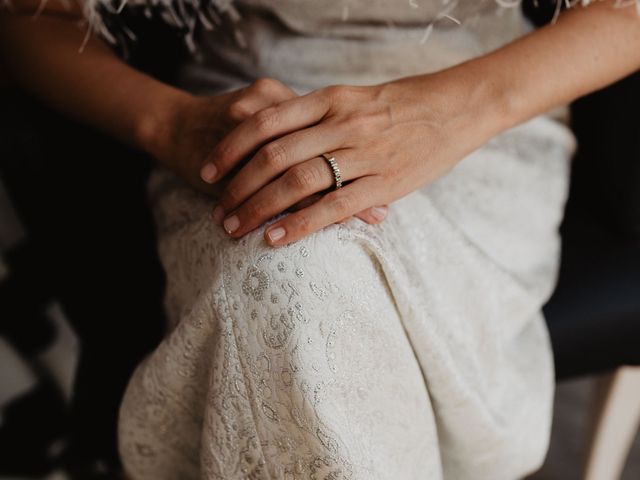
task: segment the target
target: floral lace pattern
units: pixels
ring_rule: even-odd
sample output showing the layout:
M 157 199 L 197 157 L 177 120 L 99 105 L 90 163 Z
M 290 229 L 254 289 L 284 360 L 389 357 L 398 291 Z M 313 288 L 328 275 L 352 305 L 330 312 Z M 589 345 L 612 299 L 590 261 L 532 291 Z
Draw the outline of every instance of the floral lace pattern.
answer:
M 547 119 L 538 119 L 506 133 L 466 159 L 447 176 L 391 205 L 388 220 L 374 227 L 357 219 L 331 226 L 287 247 L 272 249 L 262 241 L 263 227 L 239 240 L 230 239 L 210 221 L 211 200 L 192 191 L 168 173 L 157 171 L 149 184 L 159 229 L 160 253 L 168 278 L 166 305 L 172 323 L 165 339 L 135 372 L 121 407 L 120 450 L 128 474 L 133 480 L 246 479 L 421 479 L 490 480 L 519 478 L 543 461 L 548 442 L 554 381 L 551 352 L 540 308 L 553 286 L 558 250 L 557 228 L 565 196 L 567 163 L 573 142 L 565 127 Z

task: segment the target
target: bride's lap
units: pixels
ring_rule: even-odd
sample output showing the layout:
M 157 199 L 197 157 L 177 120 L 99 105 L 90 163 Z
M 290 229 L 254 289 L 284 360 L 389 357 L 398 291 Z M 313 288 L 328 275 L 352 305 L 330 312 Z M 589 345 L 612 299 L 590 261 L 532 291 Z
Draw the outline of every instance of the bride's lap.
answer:
M 137 371 L 123 403 L 120 428 L 122 458 L 132 478 L 245 478 L 324 478 L 334 471 L 334 478 L 390 478 L 386 473 L 404 472 L 407 479 L 441 476 L 432 408 L 422 374 L 405 333 L 382 269 L 365 244 L 344 233 L 363 226 L 359 219 L 328 227 L 290 246 L 274 249 L 264 244 L 262 227 L 239 240 L 230 239 L 208 218 L 208 201 L 184 198 L 191 208 L 173 216 L 174 225 L 160 223 L 160 251 L 168 276 L 167 306 L 173 326 L 163 343 Z M 175 192 L 172 205 L 181 197 L 186 194 Z
M 150 183 L 158 228 L 159 252 L 167 274 L 166 306 L 172 325 L 164 341 L 136 371 L 123 402 L 120 429 L 120 449 L 132 480 L 270 478 L 441 478 L 472 479 L 515 478 L 535 469 L 545 456 L 553 389 L 551 349 L 539 310 L 553 283 L 557 246 L 557 224 L 561 214 L 569 136 L 549 121 L 538 121 L 506 135 L 471 156 L 440 181 L 391 205 L 388 218 L 379 226 L 368 226 L 358 219 L 328 227 L 290 246 L 274 249 L 264 244 L 262 227 L 236 241 L 211 222 L 212 200 L 193 192 L 167 173 L 157 173 Z

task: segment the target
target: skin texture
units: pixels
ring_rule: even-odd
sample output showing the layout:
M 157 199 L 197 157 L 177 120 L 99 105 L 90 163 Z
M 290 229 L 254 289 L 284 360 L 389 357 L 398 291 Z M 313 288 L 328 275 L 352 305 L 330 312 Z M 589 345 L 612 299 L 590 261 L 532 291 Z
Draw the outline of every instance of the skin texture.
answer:
M 295 241 L 325 226 L 356 215 L 372 223 L 380 220 L 372 206 L 389 204 L 449 171 L 457 162 L 501 131 L 616 81 L 640 67 L 640 21 L 634 8 L 613 8 L 613 2 L 604 0 L 586 8 L 575 8 L 561 16 L 557 24 L 547 26 L 496 51 L 444 71 L 366 87 L 332 86 L 298 97 L 274 79 L 264 79 L 244 90 L 202 99 L 159 82 L 125 65 L 99 39 L 91 38 L 81 55 L 77 53 L 84 36 L 72 12 L 62 15 L 54 7 L 35 22 L 27 16 L 31 7 L 24 3 L 21 13 L 0 15 L 0 52 L 14 81 L 68 115 L 101 128 L 121 140 L 146 151 L 201 190 L 221 197 L 213 220 L 223 222 L 230 235 L 237 239 L 278 213 L 293 210 L 266 230 L 265 239 L 273 247 Z M 326 161 L 318 156 L 325 152 L 336 156 L 346 186 L 332 192 L 333 177 Z
M 200 173 L 202 164 L 213 165 L 211 157 L 214 146 L 233 129 L 259 111 L 297 97 L 295 92 L 277 80 L 262 78 L 245 88 L 228 93 L 206 97 L 188 97 L 175 109 L 170 126 L 163 135 L 155 137 L 156 141 L 150 143 L 149 149 L 158 160 L 201 191 L 219 196 L 233 176 L 252 155 L 250 150 L 237 161 L 224 178 L 217 182 L 202 181 Z M 314 192 L 299 197 L 277 213 L 286 209 L 293 211 L 312 204 L 321 197 Z M 384 215 L 376 217 L 370 208 L 352 214 L 370 223 L 377 223 L 384 219 Z M 214 214 L 214 219 L 219 223 L 220 219 Z

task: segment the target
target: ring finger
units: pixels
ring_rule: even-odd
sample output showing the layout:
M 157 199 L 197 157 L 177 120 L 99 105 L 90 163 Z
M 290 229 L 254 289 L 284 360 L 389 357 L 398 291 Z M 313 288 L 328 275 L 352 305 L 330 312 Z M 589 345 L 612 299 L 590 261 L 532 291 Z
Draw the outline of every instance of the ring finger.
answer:
M 323 152 L 345 147 L 345 133 L 329 124 L 321 124 L 295 132 L 273 141 L 260 148 L 253 157 L 238 172 L 234 174 L 225 188 L 218 204 L 227 212 L 232 211 L 270 182 L 294 166 Z
M 222 222 L 224 230 L 231 236 L 237 238 L 253 230 L 274 216 L 283 212 L 300 201 L 315 193 L 320 192 L 335 185 L 334 173 L 326 160 L 322 157 L 315 157 L 307 161 L 297 164 L 290 168 L 282 175 L 262 188 L 236 209 L 228 214 Z M 351 150 L 340 150 L 334 153 L 340 169 L 342 181 L 352 180 L 367 173 L 357 171 L 358 162 L 350 161 L 353 154 Z M 220 219 L 220 207 L 216 207 L 214 214 L 215 221 Z

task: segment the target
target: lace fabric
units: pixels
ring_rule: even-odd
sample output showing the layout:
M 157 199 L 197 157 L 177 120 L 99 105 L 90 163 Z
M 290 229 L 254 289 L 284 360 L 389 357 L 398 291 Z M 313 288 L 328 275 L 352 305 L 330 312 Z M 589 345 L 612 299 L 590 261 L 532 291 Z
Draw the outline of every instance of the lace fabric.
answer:
M 375 227 L 356 219 L 329 227 L 285 248 L 273 249 L 265 245 L 260 228 L 236 242 L 209 221 L 213 201 L 194 192 L 167 172 L 157 171 L 150 185 L 159 231 L 161 257 L 169 279 L 166 303 L 172 325 L 164 341 L 133 375 L 121 409 L 120 450 L 128 473 L 133 480 L 218 479 L 516 479 L 540 466 L 548 446 L 554 380 L 551 350 L 540 308 L 552 289 L 558 257 L 557 229 L 566 192 L 567 161 L 574 141 L 565 126 L 541 117 L 500 136 L 469 157 L 445 177 L 391 205 L 388 220 Z

